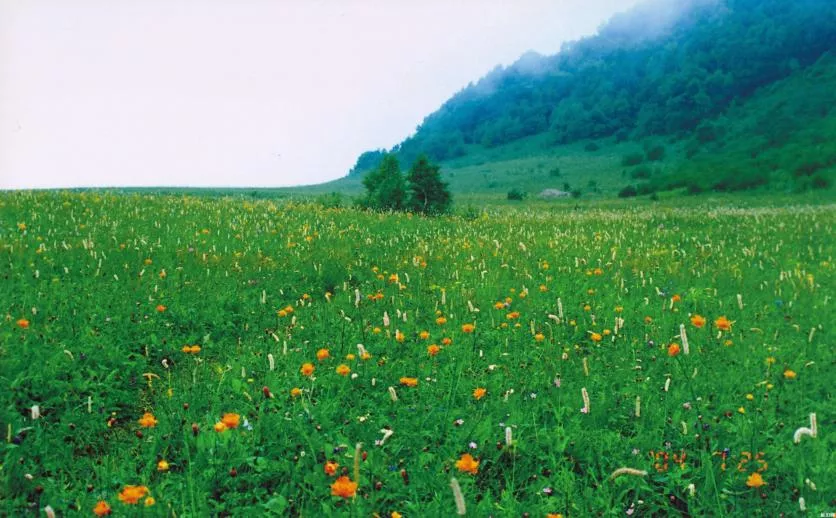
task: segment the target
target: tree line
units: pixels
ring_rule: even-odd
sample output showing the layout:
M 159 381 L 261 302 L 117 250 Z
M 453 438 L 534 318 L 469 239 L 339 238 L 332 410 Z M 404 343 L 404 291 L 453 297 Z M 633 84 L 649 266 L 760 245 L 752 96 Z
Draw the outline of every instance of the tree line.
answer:
M 390 151 L 408 163 L 422 153 L 439 162 L 464 155 L 471 146 L 494 147 L 536 134 L 548 134 L 553 144 L 614 136 L 618 140 L 639 139 L 652 135 L 687 135 L 696 130 L 702 121 L 715 116 L 764 85 L 769 84 L 811 64 L 828 51 L 836 48 L 836 0 L 684 0 L 666 3 L 675 6 L 675 13 L 659 22 L 660 2 L 649 2 L 614 18 L 595 35 L 566 45 L 558 55 L 526 54 L 510 67 L 498 67 L 451 98 L 439 110 L 429 115 L 411 136 Z M 373 167 L 382 159 L 382 150 L 362 154 L 354 173 Z

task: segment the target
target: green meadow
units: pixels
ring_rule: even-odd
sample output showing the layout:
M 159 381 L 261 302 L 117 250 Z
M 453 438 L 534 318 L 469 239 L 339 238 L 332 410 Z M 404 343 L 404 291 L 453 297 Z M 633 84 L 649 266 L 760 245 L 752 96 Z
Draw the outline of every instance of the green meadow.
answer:
M 0 333 L 0 425 L 4 434 L 0 470 L 0 515 L 37 515 L 48 508 L 60 516 L 353 516 L 376 517 L 473 516 L 788 516 L 836 511 L 833 412 L 834 236 L 836 205 L 793 198 L 680 197 L 635 203 L 581 200 L 477 208 L 438 218 L 376 213 L 283 199 L 102 192 L 7 192 L 0 195 L 0 295 L 4 305 Z M 551 166 L 532 158 L 518 169 L 548 172 Z M 621 151 L 599 159 L 618 161 Z

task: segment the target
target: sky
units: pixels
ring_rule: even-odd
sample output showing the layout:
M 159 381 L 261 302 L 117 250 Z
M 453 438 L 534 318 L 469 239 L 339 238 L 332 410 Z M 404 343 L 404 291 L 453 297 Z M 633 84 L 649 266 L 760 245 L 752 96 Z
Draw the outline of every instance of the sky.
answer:
M 109 186 L 286 186 L 319 183 L 344 176 L 362 151 L 393 146 L 414 132 L 417 125 L 453 94 L 499 64 L 508 65 L 529 49 L 548 55 L 558 52 L 562 43 L 591 34 L 612 15 L 639 3 L 635 0 L 251 0 L 0 0 L 0 189 Z

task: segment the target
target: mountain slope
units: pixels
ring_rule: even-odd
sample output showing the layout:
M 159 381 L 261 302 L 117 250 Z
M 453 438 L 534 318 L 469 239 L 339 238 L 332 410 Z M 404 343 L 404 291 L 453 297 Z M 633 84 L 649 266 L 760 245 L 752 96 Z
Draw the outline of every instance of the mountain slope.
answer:
M 720 174 L 712 160 L 736 149 L 752 151 L 744 141 L 765 139 L 766 146 L 755 154 L 770 156 L 770 147 L 784 150 L 796 130 L 829 121 L 835 115 L 828 109 L 801 110 L 800 116 L 781 115 L 795 124 L 782 124 L 785 136 L 765 137 L 758 124 L 738 125 L 732 121 L 757 118 L 743 109 L 758 91 L 794 76 L 795 87 L 776 87 L 777 94 L 792 100 L 795 89 L 823 83 L 836 91 L 831 62 L 818 65 L 818 79 L 804 78 L 803 74 L 836 45 L 836 3 L 829 0 L 690 0 L 686 2 L 659 0 L 613 18 L 597 35 L 566 46 L 558 55 L 546 57 L 529 52 L 508 68 L 498 68 L 453 96 L 439 110 L 428 116 L 416 132 L 392 150 L 405 165 L 424 152 L 450 169 L 486 158 L 519 159 L 518 151 L 530 155 L 532 146 L 538 147 L 544 156 L 555 156 L 591 139 L 619 164 L 618 154 L 649 141 L 678 141 L 670 158 L 685 157 L 690 165 L 653 167 L 650 173 L 639 171 L 637 180 L 652 180 L 653 189 L 686 186 L 668 176 L 675 173 L 710 186 L 717 185 L 704 175 Z M 377 165 L 384 150 L 363 153 L 349 175 L 359 175 Z M 774 97 L 771 105 L 759 108 L 778 113 L 790 105 Z M 771 159 L 768 179 L 787 168 Z M 806 175 L 789 172 L 791 188 L 798 188 L 795 180 Z M 485 178 L 485 183 L 504 184 L 503 178 Z M 721 138 L 712 130 L 711 123 L 723 128 Z M 828 101 L 826 85 L 816 96 Z M 728 138 L 740 145 L 726 146 Z M 553 170 L 548 160 L 541 167 Z M 749 160 L 744 168 L 755 167 Z

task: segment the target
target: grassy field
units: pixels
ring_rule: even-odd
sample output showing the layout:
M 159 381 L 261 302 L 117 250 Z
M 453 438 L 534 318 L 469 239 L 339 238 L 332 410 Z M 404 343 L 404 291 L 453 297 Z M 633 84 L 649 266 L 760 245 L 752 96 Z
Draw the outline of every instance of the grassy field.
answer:
M 468 516 L 773 516 L 836 511 L 833 402 L 834 234 L 836 206 L 696 199 L 648 204 L 553 204 L 547 208 L 499 208 L 437 219 L 336 209 L 281 200 L 102 193 L 21 192 L 0 194 L 1 289 L 5 317 L 0 325 L 0 422 L 4 435 L 0 483 L 0 515 L 23 516 L 49 507 L 60 515 L 171 516 L 452 516 L 458 511 L 450 480 L 457 480 Z

